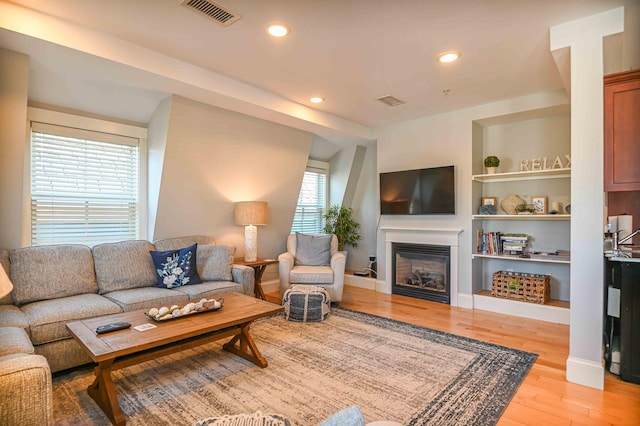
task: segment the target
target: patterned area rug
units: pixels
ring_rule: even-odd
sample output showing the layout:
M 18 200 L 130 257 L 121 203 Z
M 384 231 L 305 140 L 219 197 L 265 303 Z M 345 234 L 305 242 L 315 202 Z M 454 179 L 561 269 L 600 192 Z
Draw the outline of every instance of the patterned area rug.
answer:
M 338 411 L 352 405 L 359 406 L 368 422 L 376 420 L 392 420 L 408 425 L 495 425 L 537 356 L 533 354 L 344 309 L 334 308 L 328 319 L 320 323 L 299 323 L 286 321 L 280 315 L 261 320 L 252 325 L 252 336 L 270 365 L 264 369 L 223 350 L 218 342 L 117 371 L 113 375 L 120 404 L 126 416 L 128 425 L 191 425 L 204 418 L 228 414 L 261 412 L 282 414 L 298 425 L 316 425 Z M 84 367 L 68 372 L 54 375 L 54 412 L 56 425 L 109 425 L 108 420 L 85 391 L 93 380 L 92 368 Z

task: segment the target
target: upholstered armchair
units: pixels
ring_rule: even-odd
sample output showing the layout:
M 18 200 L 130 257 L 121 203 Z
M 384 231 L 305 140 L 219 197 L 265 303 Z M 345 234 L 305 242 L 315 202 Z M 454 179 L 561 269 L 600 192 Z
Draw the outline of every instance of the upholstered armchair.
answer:
M 326 234 L 303 234 L 297 233 L 287 236 L 287 252 L 278 256 L 279 263 L 280 295 L 284 295 L 285 290 L 294 284 L 299 285 L 314 285 L 324 287 L 329 293 L 332 302 L 341 302 L 344 284 L 344 276 L 346 261 L 346 254 L 338 251 L 338 243 L 336 235 Z

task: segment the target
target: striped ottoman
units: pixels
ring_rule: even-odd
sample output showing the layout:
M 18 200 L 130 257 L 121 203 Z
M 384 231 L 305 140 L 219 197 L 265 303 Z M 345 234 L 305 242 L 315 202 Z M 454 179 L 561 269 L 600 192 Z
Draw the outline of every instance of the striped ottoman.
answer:
M 293 285 L 285 291 L 283 298 L 284 314 L 285 319 L 292 321 L 307 322 L 317 322 L 325 320 L 329 316 L 330 310 L 330 296 L 326 289 L 322 287 L 313 285 Z

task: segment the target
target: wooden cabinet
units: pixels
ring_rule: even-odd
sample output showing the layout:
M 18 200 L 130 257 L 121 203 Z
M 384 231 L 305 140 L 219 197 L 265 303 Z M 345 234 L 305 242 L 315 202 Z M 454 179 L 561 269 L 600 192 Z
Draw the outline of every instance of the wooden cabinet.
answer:
M 604 190 L 608 192 L 617 191 L 633 191 L 640 190 L 640 70 L 626 72 L 609 75 L 604 77 Z

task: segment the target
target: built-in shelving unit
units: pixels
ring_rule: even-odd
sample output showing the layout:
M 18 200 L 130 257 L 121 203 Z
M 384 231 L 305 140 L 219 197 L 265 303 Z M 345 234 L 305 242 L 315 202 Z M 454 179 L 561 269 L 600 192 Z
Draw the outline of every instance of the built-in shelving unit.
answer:
M 571 219 L 571 216 L 568 214 L 544 214 L 516 215 L 499 214 L 495 215 L 474 215 L 471 217 L 475 220 L 506 220 L 529 221 L 560 221 L 564 220 L 567 221 Z
M 483 183 L 492 182 L 520 181 L 527 180 L 553 179 L 562 178 L 570 178 L 571 174 L 571 168 L 559 168 L 555 169 L 549 169 L 526 171 L 511 172 L 488 174 L 473 175 L 472 180 Z
M 552 201 L 561 202 L 564 208 L 570 203 L 570 189 L 571 169 L 567 167 L 520 171 L 508 171 L 492 174 L 477 174 L 482 168 L 482 159 L 488 155 L 497 155 L 501 160 L 501 166 L 506 170 L 518 168 L 522 159 L 547 157 L 546 164 L 553 164 L 550 159 L 563 158 L 570 152 L 570 117 L 566 112 L 549 117 L 543 115 L 538 119 L 507 122 L 501 125 L 500 120 L 492 120 L 490 125 L 482 126 L 473 135 L 473 169 L 472 204 L 475 211 L 479 210 L 482 197 L 496 197 L 498 212 L 494 215 L 472 214 L 472 228 L 474 232 L 524 233 L 530 236 L 528 249 L 535 252 L 552 253 L 570 248 L 570 225 L 571 215 L 563 211 L 559 214 L 507 214 L 501 209 L 500 200 L 512 194 L 518 195 L 526 201 L 533 196 L 546 196 L 548 207 Z M 513 255 L 478 253 L 471 252 L 474 308 L 542 320 L 569 324 L 570 257 L 554 255 L 532 255 L 528 257 Z M 551 275 L 551 302 L 544 304 L 529 303 L 491 296 L 492 274 L 502 270 Z M 544 160 L 536 164 L 545 164 Z
M 551 263 L 566 264 L 570 264 L 570 259 L 568 256 L 546 255 L 532 255 L 528 258 L 521 257 L 517 255 L 493 255 L 487 254 L 475 253 L 472 255 L 472 259 L 482 258 L 489 259 L 495 259 L 512 261 L 521 262 L 534 262 Z

